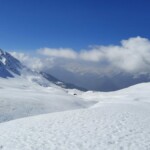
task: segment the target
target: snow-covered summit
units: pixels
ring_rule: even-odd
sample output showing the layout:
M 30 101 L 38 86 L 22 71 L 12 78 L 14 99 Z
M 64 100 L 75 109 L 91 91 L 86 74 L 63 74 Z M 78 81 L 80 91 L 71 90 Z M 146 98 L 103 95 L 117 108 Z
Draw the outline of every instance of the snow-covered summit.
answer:
M 6 78 L 9 77 L 13 77 L 15 75 L 20 75 L 20 72 L 23 67 L 24 67 L 19 60 L 18 60 L 12 56 L 8 53 L 4 51 L 1 49 L 0 50 L 0 77 Z

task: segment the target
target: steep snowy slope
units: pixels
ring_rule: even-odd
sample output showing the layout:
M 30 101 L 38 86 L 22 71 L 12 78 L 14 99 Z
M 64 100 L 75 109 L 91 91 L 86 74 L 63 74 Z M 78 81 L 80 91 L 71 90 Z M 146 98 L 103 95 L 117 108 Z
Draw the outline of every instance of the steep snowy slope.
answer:
M 0 148 L 4 150 L 11 150 L 9 149 L 18 150 L 50 150 L 107 150 L 150 150 L 150 95 L 149 93 L 150 89 L 150 84 L 149 83 L 145 84 L 140 84 L 117 92 L 103 93 L 95 93 L 89 92 L 83 93 L 77 92 L 85 99 L 90 100 L 94 100 L 100 101 L 93 106 L 86 109 L 75 110 L 63 112 L 54 113 L 21 119 L 16 120 L 0 124 Z
M 24 69 L 24 67 L 18 60 L 13 57 L 8 53 L 3 51 L 0 49 L 0 77 L 6 78 L 9 77 L 13 77 L 14 75 L 15 74 L 20 75 L 20 72 L 23 67 Z

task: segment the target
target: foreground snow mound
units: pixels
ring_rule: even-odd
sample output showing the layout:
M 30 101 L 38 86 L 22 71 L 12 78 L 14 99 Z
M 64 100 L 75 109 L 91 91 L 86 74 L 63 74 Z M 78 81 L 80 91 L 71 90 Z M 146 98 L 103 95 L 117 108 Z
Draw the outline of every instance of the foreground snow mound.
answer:
M 65 90 L 53 84 L 52 83 L 50 87 L 41 86 L 35 82 L 32 81 L 32 80 L 20 78 L 16 78 L 12 78 L 6 79 L 0 78 L 0 122 L 2 122 L 10 120 L 33 115 L 37 115 L 46 113 L 62 111 L 75 109 L 84 108 L 88 106 L 87 102 L 85 102 L 80 98 L 67 94 Z
M 11 150 L 9 149 L 18 150 L 124 150 L 146 150 L 150 149 L 150 108 L 149 104 L 108 104 L 109 103 L 101 105 L 101 107 L 89 109 L 80 110 L 63 112 L 37 116 L 35 117 L 30 117 L 9 122 L 0 124 L 0 148 L 3 150 Z

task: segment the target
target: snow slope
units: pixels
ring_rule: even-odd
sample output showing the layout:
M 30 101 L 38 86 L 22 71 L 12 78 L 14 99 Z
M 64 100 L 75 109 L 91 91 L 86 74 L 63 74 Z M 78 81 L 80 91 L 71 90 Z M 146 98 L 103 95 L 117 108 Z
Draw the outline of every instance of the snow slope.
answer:
M 69 92 L 70 98 L 78 99 L 81 102 L 89 101 L 93 100 L 93 102 L 97 101 L 97 103 L 92 106 L 85 109 L 72 110 L 61 112 L 47 114 L 19 119 L 13 121 L 5 122 L 0 124 L 0 149 L 5 150 L 71 150 L 150 150 L 150 102 L 150 93 L 149 95 L 150 87 L 150 82 L 145 84 L 141 84 L 122 90 L 115 92 L 104 93 L 102 92 L 81 92 L 74 90 L 78 95 L 74 95 L 73 90 Z M 45 94 L 47 92 L 44 90 Z M 57 90 L 57 95 L 59 95 Z
M 65 89 L 59 87 L 54 84 L 50 84 L 49 82 L 49 86 L 45 87 L 46 86 L 41 86 L 35 82 L 31 81 L 36 78 L 28 75 L 28 78 L 19 77 L 6 79 L 0 78 L 0 122 L 6 121 L 18 118 L 41 114 L 67 110 L 77 109 L 82 108 L 86 108 L 89 104 L 80 98 L 75 97 L 66 93 Z M 40 81 L 39 77 L 37 81 Z M 42 83 L 45 81 L 41 81 Z
M 150 83 L 142 83 L 121 90 L 112 92 L 96 92 L 92 91 L 84 92 L 78 92 L 78 90 L 72 90 L 72 93 L 71 93 L 73 96 L 73 93 L 78 93 L 78 97 L 79 97 L 88 101 L 94 101 L 99 102 L 95 105 L 97 106 L 101 105 L 103 103 L 132 103 L 139 102 L 139 104 L 142 103 L 150 103 Z
M 146 150 L 150 149 L 150 119 L 149 112 L 150 114 L 149 106 L 145 105 L 141 106 L 136 104 L 107 104 L 96 108 L 81 110 L 64 112 L 60 113 L 55 113 L 46 115 L 42 115 L 34 117 L 30 117 L 9 122 L 0 124 L 0 145 L 1 149 L 8 150 L 12 149 L 15 150 L 58 150 L 109 150 L 107 149 L 116 150 Z

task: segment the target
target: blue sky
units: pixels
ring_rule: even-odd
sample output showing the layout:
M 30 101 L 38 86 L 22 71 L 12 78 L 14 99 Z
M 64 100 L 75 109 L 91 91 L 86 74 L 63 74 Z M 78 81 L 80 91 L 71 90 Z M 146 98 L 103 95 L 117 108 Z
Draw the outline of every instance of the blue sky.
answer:
M 149 8 L 150 4 L 149 0 L 92 0 L 0 0 L 0 47 L 5 50 L 16 50 L 29 51 L 34 50 L 45 47 L 56 48 L 63 47 L 72 48 L 78 51 L 78 50 L 89 47 L 87 45 L 100 45 L 117 44 L 123 39 L 127 39 L 131 37 L 141 36 L 150 39 L 150 10 Z

